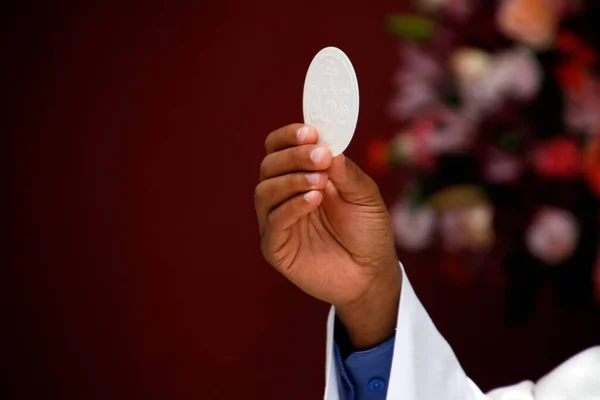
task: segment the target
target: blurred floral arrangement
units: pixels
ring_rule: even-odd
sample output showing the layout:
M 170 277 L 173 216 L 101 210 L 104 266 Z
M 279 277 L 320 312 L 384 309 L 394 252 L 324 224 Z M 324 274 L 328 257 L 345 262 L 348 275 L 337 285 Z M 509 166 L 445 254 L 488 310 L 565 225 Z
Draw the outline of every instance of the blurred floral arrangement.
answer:
M 487 257 L 503 257 L 508 282 L 509 312 L 512 319 L 523 319 L 531 309 L 541 281 L 555 277 L 564 304 L 580 304 L 595 299 L 600 303 L 600 264 L 597 260 L 599 237 L 600 161 L 600 72 L 597 48 L 600 44 L 598 1 L 587 0 L 415 0 L 415 12 L 388 16 L 387 29 L 399 39 L 400 64 L 393 78 L 397 90 L 389 105 L 389 114 L 397 123 L 398 129 L 391 139 L 377 139 L 370 144 L 368 156 L 372 168 L 396 176 L 401 194 L 392 211 L 398 246 L 408 251 L 440 250 L 448 278 L 463 285 L 474 283 L 485 270 Z

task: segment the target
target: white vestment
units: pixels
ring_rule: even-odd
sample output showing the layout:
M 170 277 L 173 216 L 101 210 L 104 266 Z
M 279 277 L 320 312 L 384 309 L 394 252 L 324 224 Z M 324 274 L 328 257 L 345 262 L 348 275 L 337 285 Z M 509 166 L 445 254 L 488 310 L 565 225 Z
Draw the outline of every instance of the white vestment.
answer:
M 450 346 L 436 328 L 415 293 L 404 271 L 403 277 L 390 378 L 388 385 L 387 399 L 394 400 L 561 400 L 600 400 L 600 346 L 589 349 L 573 357 L 537 382 L 527 381 L 511 386 L 494 390 L 485 395 L 466 375 Z M 326 377 L 325 400 L 339 400 L 339 389 L 340 385 L 334 353 L 333 336 L 335 311 L 333 307 L 328 319 L 327 334 Z

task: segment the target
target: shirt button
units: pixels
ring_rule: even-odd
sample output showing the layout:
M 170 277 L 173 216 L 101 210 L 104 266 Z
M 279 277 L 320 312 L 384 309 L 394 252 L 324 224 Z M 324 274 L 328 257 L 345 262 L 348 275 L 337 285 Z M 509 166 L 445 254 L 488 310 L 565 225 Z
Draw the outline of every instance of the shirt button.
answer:
M 372 391 L 380 391 L 385 389 L 385 382 L 382 378 L 376 377 L 369 380 L 369 389 Z

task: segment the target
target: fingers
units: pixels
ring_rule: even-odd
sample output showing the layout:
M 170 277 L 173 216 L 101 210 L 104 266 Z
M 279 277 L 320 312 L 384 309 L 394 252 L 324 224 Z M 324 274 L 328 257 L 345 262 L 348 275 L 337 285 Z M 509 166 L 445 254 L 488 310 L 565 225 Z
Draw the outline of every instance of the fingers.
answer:
M 292 226 L 300 219 L 308 214 L 319 206 L 323 198 L 322 193 L 318 190 L 313 190 L 294 197 L 281 205 L 270 214 L 267 222 L 269 226 L 269 230 L 276 235 L 280 234 L 287 230 Z
M 381 197 L 376 183 L 366 174 L 351 160 L 343 155 L 334 158 L 328 171 L 329 178 L 333 184 L 339 196 L 348 201 L 359 204 L 369 205 L 381 202 Z
M 267 154 L 273 153 L 290 147 L 306 144 L 313 144 L 317 143 L 318 135 L 317 130 L 312 126 L 300 124 L 292 124 L 274 131 L 268 135 L 265 142 L 265 146 Z
M 302 218 L 317 208 L 323 199 L 323 194 L 316 189 L 294 197 L 281 205 L 269 215 L 266 229 L 261 230 L 262 239 L 262 251 L 264 256 L 272 265 L 277 266 L 278 262 L 273 260 L 273 256 L 281 251 L 289 239 L 292 232 L 290 228 Z M 286 257 L 284 254 L 279 257 Z
M 264 226 L 269 213 L 293 197 L 314 190 L 319 190 L 324 189 L 328 181 L 327 173 L 317 172 L 308 173 L 302 172 L 297 172 L 280 176 L 262 181 L 256 188 L 255 195 L 255 205 L 260 227 Z
M 327 146 L 307 145 L 302 145 L 289 148 L 269 154 L 264 159 L 261 165 L 260 172 L 260 179 L 261 181 L 278 176 L 300 171 L 322 171 L 327 169 L 331 165 L 332 159 L 332 155 L 330 150 Z
M 264 235 L 266 225 L 270 225 L 268 231 L 277 230 L 281 233 L 282 226 L 288 227 L 300 218 L 308 213 L 320 204 L 323 195 L 318 191 L 325 188 L 328 180 L 327 175 L 324 171 L 331 165 L 332 155 L 329 147 L 316 145 L 318 134 L 315 128 L 307 125 L 293 124 L 274 131 L 266 138 L 265 145 L 267 155 L 261 164 L 260 173 L 260 182 L 255 191 L 255 205 L 261 231 Z

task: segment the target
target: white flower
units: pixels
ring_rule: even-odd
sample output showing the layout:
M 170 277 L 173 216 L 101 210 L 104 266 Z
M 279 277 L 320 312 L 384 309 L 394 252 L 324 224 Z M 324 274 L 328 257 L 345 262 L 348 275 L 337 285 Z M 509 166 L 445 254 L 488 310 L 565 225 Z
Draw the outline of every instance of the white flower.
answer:
M 516 49 L 505 51 L 493 57 L 484 52 L 472 49 L 468 50 L 464 50 L 453 58 L 453 67 L 458 76 L 459 88 L 463 102 L 465 116 L 475 122 L 484 116 L 498 109 L 506 99 L 513 99 L 521 101 L 528 101 L 536 95 L 540 87 L 542 79 L 542 70 L 534 56 L 527 49 Z
M 450 67 L 459 80 L 471 83 L 481 83 L 489 72 L 492 64 L 492 57 L 486 52 L 482 50 L 474 48 L 460 48 L 450 57 Z
M 398 245 L 408 250 L 416 251 L 425 249 L 430 246 L 433 240 L 436 217 L 435 212 L 431 207 L 427 206 L 412 207 L 404 202 L 395 205 L 391 210 L 391 214 Z
M 431 107 L 437 106 L 440 102 L 437 86 L 437 82 L 443 74 L 443 69 L 437 60 L 414 44 L 410 43 L 406 43 L 400 48 L 401 56 L 401 66 L 395 75 L 394 82 L 398 88 L 398 92 L 389 105 L 389 112 L 392 117 L 401 120 L 405 120 Z
M 486 80 L 489 90 L 493 92 L 497 92 L 504 96 L 512 97 L 517 100 L 530 100 L 536 95 L 540 87 L 542 79 L 542 69 L 534 55 L 527 49 L 522 48 L 502 52 L 495 57 L 490 73 Z
M 538 213 L 527 230 L 526 235 L 526 243 L 529 251 L 537 258 L 550 265 L 557 265 L 567 260 L 573 253 L 577 245 L 579 238 L 579 229 L 578 224 L 574 216 L 569 212 L 565 210 L 557 208 L 546 208 Z
M 440 220 L 440 231 L 443 247 L 448 251 L 454 252 L 469 249 L 487 249 L 494 242 L 493 219 L 494 212 L 492 207 L 486 203 L 481 203 L 470 206 L 459 207 L 447 210 L 442 213 Z

